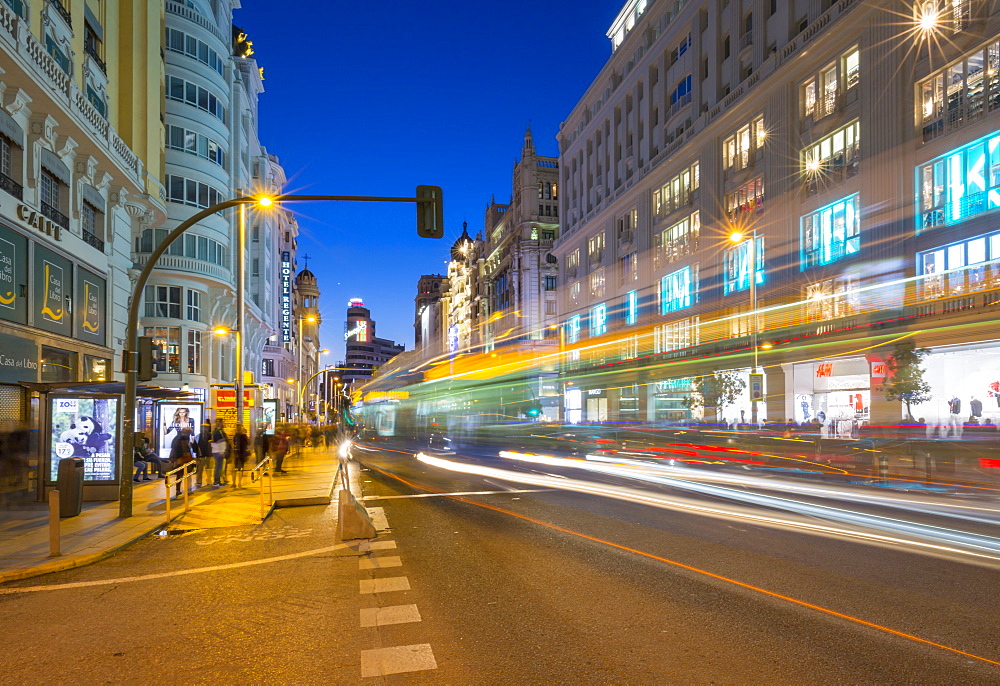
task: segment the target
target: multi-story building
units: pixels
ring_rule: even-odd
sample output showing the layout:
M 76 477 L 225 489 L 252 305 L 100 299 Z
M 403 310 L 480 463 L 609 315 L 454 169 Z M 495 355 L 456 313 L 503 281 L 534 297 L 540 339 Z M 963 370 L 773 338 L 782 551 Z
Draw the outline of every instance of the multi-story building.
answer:
M 42 439 L 26 470 L 16 468 L 20 456 L 7 451 L 0 458 L 5 497 L 34 498 L 52 478 L 57 444 L 69 445 L 59 434 L 69 428 L 72 412 L 49 410 L 44 393 L 52 389 L 49 383 L 114 381 L 125 336 L 125 306 L 132 291 L 129 276 L 132 235 L 165 217 L 159 114 L 163 76 L 159 49 L 164 9 L 161 2 L 141 0 L 14 2 L 0 3 L 0 337 L 0 410 L 5 430 L 24 425 Z M 105 443 L 88 456 L 85 478 L 116 493 L 116 463 Z M 100 421 L 114 434 L 111 405 L 82 399 L 73 407 L 91 417 L 92 429 Z M 52 433 L 43 432 L 50 416 Z
M 428 322 L 438 319 L 439 304 L 442 297 L 447 290 L 447 278 L 441 274 L 421 275 L 418 281 L 417 294 L 414 299 L 415 306 L 414 327 L 414 346 L 417 350 L 427 347 L 436 347 L 440 343 L 436 328 Z
M 556 294 L 558 265 L 548 257 L 559 230 L 559 167 L 557 158 L 540 156 L 536 153 L 530 128 L 525 133 L 521 159 L 514 164 L 512 200 L 510 204 L 501 204 L 492 199 L 485 212 L 483 281 L 484 289 L 482 336 L 484 345 L 487 349 L 518 341 L 536 341 L 556 338 L 554 326 L 558 320 Z
M 949 400 L 976 401 L 986 408 L 1000 395 L 1000 359 L 993 322 L 1000 274 L 1000 236 L 995 229 L 999 174 L 993 174 L 1000 124 L 993 92 L 1000 92 L 1000 11 L 987 2 L 906 2 L 693 0 L 672 2 L 628 1 L 608 32 L 613 53 L 560 129 L 560 207 L 564 230 L 553 251 L 562 265 L 561 306 L 569 376 L 581 377 L 564 401 L 577 418 L 666 421 L 691 419 L 691 379 L 725 369 L 746 377 L 755 365 L 765 377 L 760 415 L 770 420 L 824 421 L 837 432 L 870 422 L 900 420 L 900 407 L 882 392 L 887 359 L 899 339 L 932 349 L 924 364 L 934 399 L 915 410 L 931 424 L 950 422 Z M 754 404 L 747 393 L 723 411 L 728 421 L 749 420 Z M 980 411 L 996 423 L 1000 408 Z
M 360 386 L 372 377 L 374 371 L 390 359 L 404 351 L 406 347 L 391 340 L 375 337 L 375 322 L 371 317 L 370 311 L 361 299 L 351 299 L 348 304 L 346 326 L 345 324 L 346 359 L 342 367 L 341 379 L 345 386 Z
M 469 351 L 483 342 L 480 333 L 482 298 L 483 240 L 479 233 L 474 240 L 468 234 L 467 223 L 463 223 L 463 233 L 453 245 L 451 249 L 447 280 L 448 286 L 444 309 L 446 332 L 446 346 L 449 353 L 453 354 L 459 351 Z
M 322 320 L 319 310 L 319 300 L 320 292 L 315 274 L 306 267 L 296 275 L 293 306 L 295 326 L 294 333 L 296 340 L 296 386 L 299 390 L 296 417 L 299 422 L 311 419 L 315 416 L 322 380 L 316 376 L 321 364 L 320 358 L 321 354 L 319 334 Z
M 164 42 L 165 87 L 165 175 L 168 220 L 135 236 L 135 264 L 139 267 L 171 228 L 200 210 L 232 196 L 279 192 L 285 176 L 275 157 L 268 155 L 258 139 L 258 98 L 263 91 L 263 79 L 247 35 L 232 25 L 232 4 L 196 0 L 166 1 Z M 186 389 L 208 403 L 210 387 L 235 383 L 235 346 L 242 340 L 245 370 L 263 371 L 265 347 L 280 330 L 279 293 L 272 287 L 281 271 L 283 232 L 294 231 L 294 223 L 279 210 L 248 209 L 246 254 L 235 255 L 236 210 L 204 218 L 166 251 L 145 289 L 141 328 L 161 348 L 156 385 Z M 218 326 L 236 328 L 235 270 L 239 260 L 246 270 L 245 325 L 240 335 L 214 336 L 209 331 Z

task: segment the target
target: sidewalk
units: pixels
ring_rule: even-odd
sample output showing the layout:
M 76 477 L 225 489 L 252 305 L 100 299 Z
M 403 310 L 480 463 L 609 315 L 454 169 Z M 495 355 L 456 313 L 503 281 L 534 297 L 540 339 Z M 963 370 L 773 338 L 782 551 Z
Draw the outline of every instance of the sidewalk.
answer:
M 48 510 L 46 504 L 40 502 L 37 509 L 0 511 L 0 583 L 82 566 L 102 559 L 159 529 L 182 530 L 248 525 L 260 522 L 260 486 L 245 477 L 243 488 L 205 486 L 190 493 L 190 513 L 183 513 L 183 497 L 174 497 L 171 502 L 172 522 L 165 528 L 165 504 L 163 479 L 135 483 L 133 495 L 133 517 L 118 518 L 119 502 L 85 503 L 80 516 L 61 520 L 61 556 L 49 558 Z M 265 511 L 268 515 L 274 508 L 324 504 L 330 503 L 339 465 L 336 448 L 304 450 L 286 458 L 283 467 L 289 474 L 273 476 L 274 505 Z M 267 496 L 267 484 L 265 479 L 265 500 Z

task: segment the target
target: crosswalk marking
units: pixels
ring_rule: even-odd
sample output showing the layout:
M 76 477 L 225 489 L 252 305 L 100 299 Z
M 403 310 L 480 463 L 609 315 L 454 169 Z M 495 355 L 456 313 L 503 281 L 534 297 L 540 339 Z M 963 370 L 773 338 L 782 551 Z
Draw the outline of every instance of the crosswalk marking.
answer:
M 417 645 L 397 646 L 361 651 L 361 677 L 374 677 L 406 672 L 436 669 L 437 665 L 430 644 L 415 644 Z
M 360 627 L 372 627 L 423 621 L 415 604 L 402 605 L 371 608 L 361 608 L 360 613 Z
M 407 591 L 411 589 L 407 577 L 402 577 L 393 577 L 377 579 L 364 579 L 360 580 L 360 594 L 373 594 L 400 591 Z
M 403 566 L 399 556 L 384 556 L 382 557 L 365 557 L 359 558 L 359 570 L 370 570 Z
M 355 544 L 351 544 L 351 548 L 356 546 L 357 552 L 365 552 L 396 549 L 396 542 L 391 540 L 379 541 L 369 541 L 365 540 Z

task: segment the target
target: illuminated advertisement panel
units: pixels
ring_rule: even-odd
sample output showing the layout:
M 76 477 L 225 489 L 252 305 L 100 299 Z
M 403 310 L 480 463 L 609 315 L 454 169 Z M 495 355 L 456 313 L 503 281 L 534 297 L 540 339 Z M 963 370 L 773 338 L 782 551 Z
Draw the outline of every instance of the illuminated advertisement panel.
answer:
M 191 437 L 199 433 L 202 422 L 203 406 L 199 403 L 160 403 L 157 408 L 159 415 L 157 423 L 158 456 L 164 459 L 169 459 L 170 450 L 174 440 L 184 433 Z
M 117 482 L 117 449 L 116 440 L 118 416 L 118 398 L 108 397 L 74 396 L 72 397 L 51 397 L 50 468 L 50 479 L 56 481 L 59 461 L 64 458 L 78 457 L 84 459 L 84 480 L 88 482 Z

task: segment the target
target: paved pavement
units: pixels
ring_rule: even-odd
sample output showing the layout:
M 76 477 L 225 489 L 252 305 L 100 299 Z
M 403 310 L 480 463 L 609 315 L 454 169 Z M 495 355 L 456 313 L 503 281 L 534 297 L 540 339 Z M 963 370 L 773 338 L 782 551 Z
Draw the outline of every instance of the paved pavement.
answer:
M 164 528 L 166 518 L 163 480 L 135 483 L 132 518 L 119 518 L 117 502 L 86 503 L 80 516 L 60 520 L 60 557 L 50 557 L 47 505 L 41 504 L 38 509 L 0 512 L 0 583 L 83 566 L 105 558 L 151 533 Z M 191 491 L 189 512 L 184 514 L 182 497 L 172 499 L 170 530 L 189 530 L 253 524 L 261 521 L 260 486 L 245 477 L 243 488 L 207 486 Z M 327 449 L 306 449 L 287 458 L 283 466 L 288 474 L 274 476 L 271 491 L 274 501 L 273 508 L 265 490 L 265 517 L 275 507 L 329 504 L 337 476 L 338 462 L 335 448 Z

